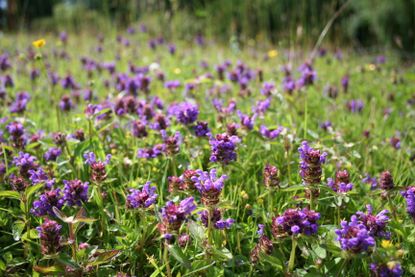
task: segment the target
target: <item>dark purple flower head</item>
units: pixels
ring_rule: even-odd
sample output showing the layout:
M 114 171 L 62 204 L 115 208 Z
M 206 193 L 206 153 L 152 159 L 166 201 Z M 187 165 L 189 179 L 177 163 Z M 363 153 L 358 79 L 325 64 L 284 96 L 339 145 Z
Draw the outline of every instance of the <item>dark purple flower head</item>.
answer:
M 13 113 L 17 113 L 21 114 L 21 113 L 25 112 L 27 104 L 29 101 L 31 97 L 30 96 L 27 92 L 21 92 L 16 95 L 15 101 L 10 104 L 10 112 Z
M 178 88 L 181 84 L 179 80 L 172 80 L 170 81 L 166 81 L 164 85 L 164 87 L 171 91 L 172 91 Z
M 184 247 L 189 244 L 189 243 L 191 240 L 191 238 L 189 234 L 184 233 L 180 235 L 178 239 L 178 244 L 180 247 Z
M 67 32 L 64 31 L 60 32 L 59 37 L 59 38 L 63 44 L 66 44 L 68 40 L 68 36 Z
M 301 145 L 298 149 L 301 158 L 300 167 L 300 174 L 305 184 L 319 184 L 321 181 L 322 169 L 321 165 L 325 163 L 327 154 L 326 152 L 321 153 L 320 150 L 316 150 L 310 147 L 307 141 L 303 141 Z
M 266 236 L 262 234 L 260 234 L 260 238 L 258 242 L 250 254 L 250 261 L 255 264 L 256 263 L 258 262 L 261 256 L 261 254 L 269 255 L 272 254 L 273 249 L 273 244 L 271 240 Z
M 282 132 L 284 130 L 282 126 L 280 126 L 276 129 L 268 129 L 265 125 L 261 125 L 260 129 L 260 133 L 264 138 L 272 140 L 278 137 Z
M 166 154 L 168 155 L 172 155 L 177 154 L 180 150 L 180 146 L 182 142 L 182 137 L 180 133 L 180 132 L 177 131 L 174 135 L 170 136 L 168 136 L 165 130 L 161 130 L 160 132 L 163 140 L 163 148 Z
M 301 76 L 299 80 L 297 82 L 297 86 L 300 88 L 314 84 L 315 81 L 317 77 L 317 74 L 310 63 L 305 63 L 299 67 L 299 71 L 301 72 Z
M 91 169 L 91 179 L 96 182 L 101 182 L 105 180 L 107 175 L 105 166 L 108 165 L 111 159 L 111 155 L 107 153 L 105 161 L 97 160 L 95 154 L 92 152 L 88 152 L 84 154 L 85 163 L 89 165 Z
M 173 55 L 176 53 L 176 45 L 171 43 L 171 44 L 168 45 L 168 49 L 170 54 Z
M 271 82 L 264 82 L 261 89 L 261 94 L 265 95 L 266 96 L 270 96 L 275 89 L 275 84 Z
M 196 170 L 197 175 L 193 176 L 191 179 L 194 183 L 194 185 L 202 196 L 201 200 L 203 204 L 209 206 L 216 205 L 219 201 L 219 196 L 223 188 L 225 180 L 228 178 L 225 174 L 218 178 L 216 169 L 211 169 L 210 172 L 200 170 Z
M 59 105 L 60 109 L 63 111 L 70 111 L 74 106 L 70 97 L 66 95 L 63 95 L 61 99 Z
M 158 131 L 167 129 L 167 128 L 170 124 L 169 119 L 168 121 L 167 117 L 160 113 L 157 113 L 154 118 L 154 123 L 151 124 L 151 128 Z
M 149 134 L 148 133 L 146 129 L 146 125 L 143 122 L 139 120 L 134 120 L 132 124 L 132 133 L 134 137 L 141 138 L 145 137 Z
M 369 234 L 375 238 L 382 238 L 389 239 L 390 237 L 390 233 L 386 231 L 386 227 L 388 222 L 389 222 L 389 217 L 386 215 L 390 213 L 389 212 L 388 210 L 383 210 L 374 216 L 371 204 L 366 206 L 367 210 L 367 214 L 360 211 L 356 212 L 356 215 L 359 221 L 364 224 L 367 228 Z
M 46 191 L 44 194 L 40 195 L 39 200 L 35 200 L 33 203 L 33 207 L 30 212 L 36 216 L 43 216 L 47 215 L 54 216 L 55 214 L 52 208 L 55 207 L 58 209 L 61 209 L 64 203 L 64 200 L 62 196 L 61 192 L 59 188 L 56 188 L 58 189 Z
M 150 186 L 151 182 L 147 182 L 143 187 L 142 190 L 132 189 L 130 189 L 130 193 L 127 197 L 127 208 L 133 209 L 140 208 L 147 208 L 151 206 L 151 205 L 155 203 L 158 196 L 155 192 L 156 192 L 156 187 L 152 187 Z
M 178 104 L 172 105 L 169 109 L 169 113 L 170 115 L 174 115 L 176 117 L 177 121 L 185 125 L 188 125 L 196 121 L 199 113 L 199 109 L 198 106 L 189 102 L 183 102 Z
M 390 139 L 390 143 L 393 148 L 397 150 L 401 148 L 401 143 L 400 138 L 396 136 L 392 136 Z
M 231 162 L 236 160 L 237 156 L 236 152 L 236 145 L 241 141 L 237 136 L 230 136 L 226 134 L 217 134 L 216 137 L 211 137 L 209 141 L 211 147 L 211 151 L 210 162 L 219 162 L 226 165 Z
M 56 221 L 50 220 L 46 218 L 43 224 L 40 226 L 36 228 L 39 234 L 41 243 L 41 250 L 42 254 L 47 255 L 55 254 L 55 253 L 59 252 L 62 246 L 61 245 L 61 232 L 62 226 L 57 223 Z
M 193 128 L 196 136 L 199 137 L 206 137 L 207 135 L 210 131 L 209 126 L 208 128 L 208 123 L 203 121 L 198 121 L 196 125 Z
M 390 172 L 389 171 L 385 171 L 381 173 L 379 179 L 379 185 L 381 189 L 385 190 L 389 190 L 393 189 L 394 185 L 393 178 Z
M 290 94 L 295 90 L 296 86 L 295 80 L 290 76 L 285 76 L 283 80 L 282 85 L 284 91 L 289 93 Z
M 67 75 L 61 80 L 61 84 L 64 89 L 68 89 L 75 90 L 80 89 L 80 86 L 76 83 L 74 79 L 71 75 Z
M 9 177 L 9 182 L 12 189 L 19 192 L 24 191 L 29 185 L 29 184 L 26 180 L 26 179 L 20 176 L 17 176 L 13 174 L 12 173 Z
M 370 265 L 370 269 L 372 272 L 372 276 L 377 277 L 399 277 L 403 276 L 403 271 L 401 266 L 400 263 L 394 261 L 390 261 L 390 262 L 379 264 L 373 263 Z
M 45 160 L 48 161 L 56 161 L 59 156 L 61 155 L 62 151 L 60 148 L 53 147 L 49 149 L 48 149 L 44 155 Z
M 263 115 L 269 108 L 271 103 L 271 99 L 269 98 L 266 99 L 261 101 L 259 101 L 255 104 L 257 105 L 252 108 L 253 113 L 256 114 Z
M 344 92 L 346 93 L 348 92 L 349 84 L 349 77 L 348 75 L 344 75 L 341 80 L 341 84 Z
M 363 101 L 358 99 L 359 100 L 351 100 L 347 102 L 346 106 L 349 111 L 353 113 L 357 113 L 362 111 L 364 107 L 364 105 Z
M 31 81 L 35 81 L 40 75 L 40 70 L 35 68 L 33 69 L 32 69 L 30 73 L 30 77 Z
M 415 223 L 415 186 L 410 186 L 412 187 L 408 187 L 406 190 L 401 192 L 402 196 L 405 198 L 407 206 L 406 210 L 413 220 Z
M 64 187 L 64 199 L 68 206 L 82 206 L 82 203 L 88 201 L 88 193 L 89 183 L 87 182 L 83 182 L 79 180 L 64 180 L 63 182 L 65 186 Z
M 318 224 L 317 222 L 320 218 L 320 214 L 312 210 L 305 209 L 288 209 L 280 216 L 274 217 L 272 221 L 272 231 L 273 235 L 277 238 L 281 237 L 301 234 L 308 235 L 312 235 L 317 233 L 318 228 Z
M 268 164 L 267 164 L 264 169 L 263 173 L 264 183 L 267 188 L 274 188 L 279 187 L 280 181 L 278 168 L 275 166 Z
M 223 230 L 224 229 L 230 229 L 234 222 L 234 219 L 229 218 L 227 219 L 222 219 L 222 215 L 220 210 L 218 209 L 213 209 L 211 214 L 210 217 L 210 221 L 213 227 L 217 229 Z M 209 211 L 205 210 L 201 212 L 200 213 L 200 218 L 202 222 L 205 227 L 208 227 L 209 221 Z
M 24 134 L 24 128 L 22 124 L 18 122 L 10 122 L 6 127 L 7 130 L 10 136 L 11 136 L 14 138 L 21 138 Z
M 320 129 L 321 127 L 324 131 L 328 131 L 331 127 L 332 129 L 332 122 L 330 121 L 325 121 L 320 124 Z
M 6 53 L 1 55 L 0 56 L 0 69 L 1 71 L 5 71 L 10 68 L 11 68 L 11 64 L 9 59 L 9 55 Z
M 29 174 L 29 170 L 38 168 L 37 160 L 36 157 L 30 155 L 30 154 L 22 152 L 19 152 L 18 156 L 13 157 L 13 163 L 14 165 L 19 167 L 20 173 L 21 175 L 25 177 L 29 177 L 28 172 Z
M 167 233 L 171 231 L 177 231 L 190 214 L 196 209 L 196 206 L 193 197 L 189 197 L 182 200 L 178 205 L 171 201 L 167 202 L 165 207 L 163 207 L 161 211 L 162 217 L 162 222 L 159 228 L 163 234 Z
M 352 215 L 350 222 L 344 221 L 341 222 L 341 229 L 336 229 L 335 232 L 337 235 L 337 239 L 340 243 L 342 249 L 354 253 L 360 253 L 366 251 L 371 247 L 375 246 L 375 241 L 374 237 L 370 235 L 369 231 L 367 226 L 360 221 L 359 221 L 357 215 Z
M 347 170 L 341 170 L 336 172 L 336 178 L 333 180 L 332 178 L 328 178 L 327 181 L 328 186 L 334 191 L 338 193 L 345 193 L 353 189 L 353 185 L 354 184 L 350 183 L 350 179 L 349 174 Z
M 372 177 L 368 174 L 366 173 L 365 177 L 362 180 L 362 182 L 366 184 L 370 184 L 372 190 L 377 188 L 378 182 L 376 177 Z

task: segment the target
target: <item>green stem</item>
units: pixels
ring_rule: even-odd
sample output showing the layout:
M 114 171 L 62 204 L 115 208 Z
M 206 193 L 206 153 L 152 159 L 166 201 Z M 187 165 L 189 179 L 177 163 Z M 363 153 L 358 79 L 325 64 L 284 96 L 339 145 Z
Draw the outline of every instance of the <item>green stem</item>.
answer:
M 172 277 L 172 276 L 169 260 L 168 249 L 168 245 L 166 241 L 164 244 L 164 260 L 166 267 L 167 275 L 168 277 Z
M 288 267 L 289 272 L 292 272 L 294 270 L 295 262 L 295 256 L 296 252 L 297 242 L 296 238 L 293 235 L 292 240 L 292 245 Z

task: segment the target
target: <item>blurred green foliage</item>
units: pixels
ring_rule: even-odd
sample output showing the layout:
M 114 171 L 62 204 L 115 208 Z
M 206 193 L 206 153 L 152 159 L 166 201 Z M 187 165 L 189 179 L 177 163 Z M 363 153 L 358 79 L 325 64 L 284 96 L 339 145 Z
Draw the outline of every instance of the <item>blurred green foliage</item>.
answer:
M 144 21 L 154 33 L 187 39 L 199 31 L 215 38 L 226 42 L 235 37 L 242 43 L 250 41 L 266 41 L 274 44 L 303 43 L 314 43 L 322 30 L 333 15 L 347 0 L 190 0 L 29 0 L 18 0 L 9 2 L 18 2 L 20 16 L 26 27 L 37 30 L 52 30 L 56 28 L 78 31 L 87 28 L 103 30 L 103 26 L 127 27 L 137 21 Z M 397 48 L 408 53 L 415 53 L 415 0 L 350 0 L 348 7 L 334 23 L 327 36 L 330 41 L 337 44 L 342 43 L 364 47 L 379 45 Z

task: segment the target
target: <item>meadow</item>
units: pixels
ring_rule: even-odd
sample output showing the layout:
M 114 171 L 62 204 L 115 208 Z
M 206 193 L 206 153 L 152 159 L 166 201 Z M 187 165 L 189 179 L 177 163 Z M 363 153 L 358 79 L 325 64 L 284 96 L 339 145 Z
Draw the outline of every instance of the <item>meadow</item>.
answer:
M 245 47 L 221 45 L 197 33 L 192 41 L 168 40 L 151 32 L 143 25 L 123 32 L 100 35 L 65 33 L 38 36 L 27 34 L 3 36 L 0 41 L 0 276 L 350 276 L 414 276 L 415 269 L 415 67 L 404 63 L 392 52 L 358 53 L 345 49 L 320 48 L 315 51 L 300 46 L 285 50 L 259 44 Z

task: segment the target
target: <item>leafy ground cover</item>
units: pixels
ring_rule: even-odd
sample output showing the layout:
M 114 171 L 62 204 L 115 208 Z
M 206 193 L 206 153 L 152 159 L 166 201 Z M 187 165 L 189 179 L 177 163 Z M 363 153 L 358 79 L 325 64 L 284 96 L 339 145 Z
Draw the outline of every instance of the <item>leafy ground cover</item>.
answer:
M 316 55 L 300 50 L 222 47 L 198 35 L 192 43 L 167 41 L 150 33 L 143 26 L 118 35 L 97 36 L 63 33 L 40 40 L 28 35 L 4 37 L 0 42 L 0 143 L 0 270 L 4 276 L 45 275 L 90 276 L 307 276 L 410 276 L 415 274 L 415 178 L 414 160 L 415 72 L 413 67 L 403 66 L 390 52 L 373 55 L 320 49 Z

